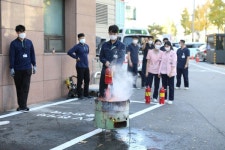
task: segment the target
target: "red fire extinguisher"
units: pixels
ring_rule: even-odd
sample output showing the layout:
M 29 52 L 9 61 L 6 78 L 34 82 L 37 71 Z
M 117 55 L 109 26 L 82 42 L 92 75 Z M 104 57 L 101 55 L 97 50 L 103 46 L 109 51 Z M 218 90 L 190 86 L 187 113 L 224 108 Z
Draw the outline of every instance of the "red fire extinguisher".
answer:
M 150 98 L 151 94 L 151 88 L 149 86 L 146 88 L 145 95 L 145 102 L 146 104 L 150 104 L 151 100 L 151 96 Z
M 106 68 L 105 73 L 105 84 L 112 84 L 112 73 L 110 68 L 108 68 L 110 67 Z
M 165 104 L 165 90 L 163 86 L 160 90 L 160 99 L 159 103 L 161 104 Z

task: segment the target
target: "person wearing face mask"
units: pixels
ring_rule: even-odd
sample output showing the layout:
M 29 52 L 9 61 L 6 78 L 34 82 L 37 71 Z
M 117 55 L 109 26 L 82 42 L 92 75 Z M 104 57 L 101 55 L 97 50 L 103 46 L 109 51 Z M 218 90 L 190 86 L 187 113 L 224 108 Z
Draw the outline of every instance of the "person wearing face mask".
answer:
M 148 51 L 154 49 L 154 44 L 153 42 L 154 38 L 153 36 L 149 36 L 148 39 L 148 41 L 147 42 L 143 44 L 142 48 L 143 52 L 142 68 L 141 75 L 141 85 L 143 89 L 146 85 L 146 69 L 147 59 L 146 59 Z
M 185 42 L 184 40 L 180 40 L 179 45 L 180 43 L 180 47 L 177 51 L 177 57 L 178 61 L 177 66 L 177 80 L 176 87 L 174 88 L 179 89 L 180 89 L 181 81 L 181 77 L 183 74 L 184 82 L 184 86 L 187 91 L 189 88 L 188 70 L 188 69 L 190 53 L 190 50 L 186 47 Z
M 114 65 L 118 66 L 122 66 L 123 63 L 125 59 L 125 45 L 117 39 L 119 29 L 117 25 L 111 25 L 110 27 L 109 25 L 108 31 L 110 40 L 106 42 L 102 45 L 100 54 L 99 58 L 103 65 L 102 66 L 101 74 L 100 78 L 99 89 L 99 100 L 104 100 L 105 96 L 105 92 L 107 88 L 107 84 L 105 84 L 105 70 L 109 67 Z
M 163 38 L 163 46 L 159 49 L 162 51 L 166 51 L 165 48 L 165 44 L 168 40 L 169 42 L 168 38 Z
M 134 79 L 133 88 L 137 88 L 136 84 L 138 69 L 139 58 L 138 57 L 139 49 L 138 42 L 138 38 L 137 36 L 133 36 L 132 40 L 133 38 L 133 40 L 131 44 L 127 46 L 129 47 L 127 48 L 128 64 L 128 71 L 132 73 L 134 77 Z
M 161 41 L 158 39 L 156 39 L 155 42 L 155 48 L 152 50 L 148 51 L 147 58 L 146 56 L 147 61 L 146 72 L 147 82 L 147 86 L 152 87 L 153 80 L 154 78 L 154 86 L 153 101 L 155 102 L 159 102 L 157 101 L 158 97 L 158 93 L 159 89 L 160 79 L 158 75 L 160 64 L 162 57 L 163 51 L 160 50 L 161 45 Z
M 91 98 L 91 96 L 89 96 L 89 90 L 90 74 L 88 61 L 89 47 L 85 42 L 85 37 L 84 33 L 80 33 L 79 35 L 78 33 L 78 39 L 79 43 L 77 44 L 68 51 L 67 54 L 73 58 L 76 59 L 76 63 L 77 79 L 77 94 L 79 99 L 87 98 Z M 82 84 L 84 81 L 84 90 L 82 90 Z
M 162 85 L 165 89 L 165 99 L 167 102 L 168 104 L 172 104 L 174 100 L 174 79 L 176 74 L 177 58 L 176 52 L 173 51 L 173 48 L 171 42 L 167 41 L 164 46 L 166 51 L 164 53 L 163 51 L 162 60 L 160 64 L 159 73 L 159 77 L 163 78 L 162 79 Z M 169 100 L 167 101 L 167 86 L 169 86 Z
M 19 106 L 16 111 L 20 111 L 27 112 L 30 110 L 27 106 L 27 100 L 29 92 L 30 82 L 32 73 L 35 74 L 37 70 L 36 65 L 35 53 L 32 41 L 26 38 L 25 30 L 25 26 L 21 25 L 17 25 L 15 29 L 16 32 L 18 36 L 16 39 L 11 42 L 10 47 L 9 55 L 10 65 L 10 74 L 14 79 L 17 95 L 17 101 Z

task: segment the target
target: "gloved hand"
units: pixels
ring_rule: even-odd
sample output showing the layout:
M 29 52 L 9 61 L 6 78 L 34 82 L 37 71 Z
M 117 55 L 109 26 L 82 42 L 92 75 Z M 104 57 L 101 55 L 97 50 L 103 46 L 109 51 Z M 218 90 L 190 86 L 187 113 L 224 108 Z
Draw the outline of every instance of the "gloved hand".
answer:
M 15 73 L 14 68 L 11 68 L 10 70 L 10 74 L 13 78 L 15 75 Z
M 33 74 L 35 74 L 37 70 L 36 66 L 33 66 Z

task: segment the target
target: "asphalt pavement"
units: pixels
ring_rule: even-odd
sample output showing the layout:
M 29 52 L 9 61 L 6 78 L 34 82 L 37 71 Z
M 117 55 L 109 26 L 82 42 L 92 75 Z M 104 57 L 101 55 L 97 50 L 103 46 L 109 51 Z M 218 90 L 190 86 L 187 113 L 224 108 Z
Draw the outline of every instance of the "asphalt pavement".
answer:
M 63 98 L 58 100 L 54 100 L 50 102 L 42 103 L 30 106 L 31 110 L 27 113 L 17 112 L 13 110 L 0 114 L 0 150 L 58 150 L 62 149 L 71 150 L 225 150 L 225 100 L 224 95 L 225 91 L 224 87 L 225 83 L 225 67 L 202 62 L 197 63 L 191 60 L 189 69 L 190 89 L 185 91 L 183 87 L 179 90 L 175 90 L 175 102 L 171 105 L 162 105 L 155 103 L 145 104 L 144 97 L 144 89 L 134 89 L 133 94 L 130 99 L 129 118 L 129 127 L 110 130 L 97 129 L 94 124 L 95 108 L 95 103 L 94 98 L 81 100 L 76 99 L 71 99 L 67 100 Z M 9 121 L 2 124 L 1 121 Z M 140 87 L 140 79 L 138 79 L 139 85 Z

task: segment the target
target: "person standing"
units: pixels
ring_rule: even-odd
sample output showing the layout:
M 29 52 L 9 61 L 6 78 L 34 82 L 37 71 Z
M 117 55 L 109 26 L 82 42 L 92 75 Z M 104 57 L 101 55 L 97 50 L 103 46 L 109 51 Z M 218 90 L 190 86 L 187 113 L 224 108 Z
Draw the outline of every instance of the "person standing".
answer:
M 168 40 L 169 42 L 168 38 L 163 38 L 163 46 L 159 49 L 162 51 L 166 51 L 165 48 L 165 44 Z
M 146 56 L 147 58 L 148 51 L 154 49 L 154 44 L 153 42 L 154 38 L 153 36 L 149 36 L 148 38 L 148 42 L 143 44 L 142 48 L 143 52 L 142 68 L 141 75 L 141 85 L 143 89 L 146 85 L 146 67 L 147 61 Z
M 102 63 L 103 64 L 102 67 L 100 79 L 99 88 L 99 98 L 100 100 L 104 100 L 105 96 L 105 91 L 107 88 L 107 84 L 105 84 L 105 70 L 112 65 L 117 65 L 122 66 L 123 63 L 125 59 L 125 45 L 117 39 L 119 29 L 117 25 L 112 25 L 110 26 L 109 27 L 108 32 L 110 40 L 104 43 L 102 46 L 100 54 L 100 60 Z
M 185 42 L 185 40 L 180 40 L 179 45 L 180 43 L 180 47 L 177 51 L 177 57 L 178 61 L 177 66 L 177 78 L 176 89 L 180 89 L 181 83 L 181 76 L 183 75 L 184 82 L 184 86 L 187 91 L 189 88 L 188 70 L 188 69 L 190 53 L 190 50 L 186 47 Z
M 133 88 L 137 88 L 136 83 L 138 71 L 139 59 L 138 57 L 139 53 L 138 38 L 138 36 L 133 36 L 133 40 L 131 44 L 127 46 L 129 47 L 127 48 L 128 64 L 128 71 L 132 73 L 134 78 Z
M 68 55 L 75 59 L 76 59 L 76 63 L 77 79 L 77 90 L 78 98 L 80 99 L 87 98 L 91 98 L 89 95 L 89 86 L 90 78 L 89 65 L 88 61 L 89 47 L 85 42 L 85 34 L 83 33 L 79 33 L 78 35 L 78 39 L 79 43 L 75 45 L 67 52 Z M 82 84 L 84 80 L 84 90 L 82 90 Z
M 171 42 L 168 41 L 164 44 L 166 52 L 163 52 L 162 58 L 162 62 L 161 60 L 159 71 L 159 75 L 162 79 L 162 85 L 165 89 L 165 100 L 167 100 L 167 86 L 169 86 L 169 100 L 167 102 L 168 104 L 172 104 L 174 100 L 174 80 L 176 73 L 177 60 L 177 56 L 176 52 L 173 51 L 173 48 Z
M 152 87 L 153 80 L 154 78 L 154 86 L 153 101 L 155 102 L 159 102 L 157 101 L 158 97 L 158 93 L 159 89 L 160 79 L 158 75 L 159 71 L 160 63 L 162 59 L 162 55 L 163 53 L 160 49 L 161 45 L 161 41 L 158 39 L 156 39 L 155 42 L 155 48 L 152 50 L 148 51 L 147 58 L 146 56 L 147 61 L 146 72 L 147 82 L 147 86 Z
M 17 101 L 19 106 L 16 111 L 22 111 L 26 112 L 30 110 L 27 106 L 27 100 L 29 92 L 31 76 L 32 74 L 32 65 L 33 67 L 33 74 L 35 74 L 37 69 L 36 64 L 35 54 L 34 47 L 32 41 L 26 38 L 25 27 L 26 26 L 21 25 L 17 25 L 15 29 L 16 32 L 18 36 L 16 39 L 11 42 L 10 47 L 9 55 L 10 65 L 10 74 L 14 79 L 17 95 Z

